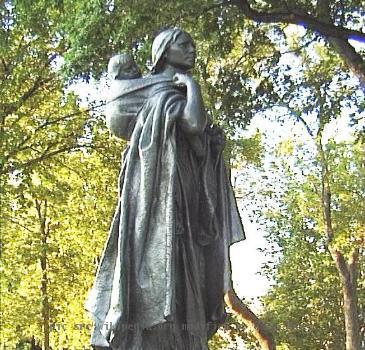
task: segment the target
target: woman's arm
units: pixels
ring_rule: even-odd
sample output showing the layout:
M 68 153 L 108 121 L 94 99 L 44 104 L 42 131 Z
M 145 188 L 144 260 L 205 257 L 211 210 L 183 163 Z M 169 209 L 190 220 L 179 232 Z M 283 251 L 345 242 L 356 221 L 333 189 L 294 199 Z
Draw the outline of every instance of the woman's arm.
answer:
M 199 134 L 203 132 L 207 124 L 207 119 L 199 85 L 189 76 L 185 74 L 176 73 L 174 76 L 174 80 L 175 84 L 180 85 L 185 85 L 187 90 L 186 104 L 184 109 L 183 114 L 179 120 L 179 124 L 184 131 L 191 134 Z

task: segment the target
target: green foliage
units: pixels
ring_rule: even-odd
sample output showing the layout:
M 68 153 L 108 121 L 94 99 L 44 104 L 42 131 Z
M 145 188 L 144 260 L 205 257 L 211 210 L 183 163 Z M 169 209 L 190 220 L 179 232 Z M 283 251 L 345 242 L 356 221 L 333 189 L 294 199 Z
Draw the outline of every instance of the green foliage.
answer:
M 222 326 L 209 342 L 209 349 L 214 350 L 222 350 L 220 349 L 232 350 L 240 348 L 244 343 L 244 339 L 248 338 L 246 333 L 247 329 L 237 318 L 237 317 L 231 314 L 228 314 L 225 324 Z
M 79 145 L 79 138 L 82 134 L 87 115 L 78 108 L 76 96 L 63 92 L 63 82 L 52 67 L 58 60 L 57 45 L 52 43 L 52 37 L 48 27 L 44 28 L 42 21 L 38 21 L 35 27 L 29 27 L 30 23 L 23 18 L 24 14 L 6 2 L 2 9 L 3 21 L 1 29 L 1 35 L 4 39 L 0 54 L 1 58 L 0 69 L 1 82 L 0 89 L 1 148 L 0 174 L 15 180 L 23 179 L 31 173 L 33 165 L 65 151 L 76 149 Z
M 226 155 L 227 153 L 227 159 L 231 159 L 231 168 L 240 169 L 244 168 L 250 165 L 260 168 L 262 165 L 262 161 L 264 154 L 264 149 L 262 139 L 262 134 L 257 130 L 255 131 L 257 132 L 250 137 L 246 138 L 240 138 L 236 140 L 229 140 L 226 145 L 225 150 Z
M 297 159 L 292 171 L 288 165 L 292 161 L 288 158 L 282 160 L 288 181 L 279 204 L 268 210 L 267 217 L 271 224 L 268 239 L 280 253 L 280 258 L 274 253 L 276 259 L 266 267 L 265 272 L 277 282 L 263 300 L 266 307 L 266 321 L 275 325 L 278 343 L 287 344 L 290 349 L 334 349 L 345 348 L 344 319 L 342 307 L 342 297 L 340 280 L 337 271 L 329 253 L 325 235 L 320 196 L 320 178 L 319 161 L 308 158 L 304 160 L 296 154 L 290 157 Z M 330 141 L 326 149 L 326 157 L 330 168 L 333 205 L 332 209 L 335 235 L 333 244 L 346 255 L 356 246 L 363 250 L 364 228 L 365 179 L 362 146 Z M 363 281 L 359 279 L 360 283 L 358 287 L 359 311 L 363 308 L 365 295 L 362 286 Z M 359 266 L 361 275 L 363 275 L 363 254 Z M 303 155 L 303 145 L 296 151 Z
M 358 86 L 345 90 L 348 79 L 347 71 L 338 54 L 321 39 L 309 31 L 300 35 L 280 24 L 257 24 L 247 20 L 236 6 L 220 6 L 214 1 L 207 0 L 196 3 L 184 0 L 171 2 L 135 0 L 131 1 L 82 0 L 74 1 L 35 1 L 34 9 L 41 8 L 46 16 L 43 22 L 48 21 L 53 41 L 63 49 L 62 57 L 64 58 L 63 70 L 67 77 L 89 79 L 90 75 L 98 78 L 104 72 L 108 58 L 113 54 L 122 50 L 132 50 L 142 67 L 147 71 L 145 64 L 150 57 L 151 42 L 156 30 L 169 25 L 177 25 L 192 33 L 198 47 L 198 60 L 195 73 L 202 83 L 205 101 L 211 118 L 223 125 L 227 132 L 233 134 L 239 128 L 245 128 L 255 114 L 275 105 L 282 105 L 295 115 L 302 110 L 303 100 L 307 100 L 304 109 L 310 114 L 313 104 L 312 97 L 316 95 L 313 91 L 321 90 L 322 94 L 329 104 L 336 100 L 333 95 L 325 93 L 332 87 L 350 103 L 350 98 Z M 310 15 L 317 16 L 319 10 L 314 2 L 300 0 L 289 3 L 282 1 L 250 1 L 251 7 L 264 11 L 297 11 L 306 12 Z M 361 22 L 361 2 L 351 3 L 347 1 L 332 1 L 330 5 L 330 10 L 335 20 L 345 19 L 348 26 L 356 28 Z M 38 12 L 33 10 L 28 12 L 28 2 L 17 0 L 17 7 L 21 13 L 27 13 L 27 23 L 38 20 Z M 292 68 L 296 58 L 291 59 L 290 55 L 297 55 L 302 61 L 303 69 L 299 66 Z M 304 72 L 304 66 L 311 67 L 305 74 L 297 74 Z M 318 52 L 315 56 L 308 52 Z
M 3 305 L 14 305 L 3 309 L 2 319 L 6 322 L 3 326 L 4 346 L 14 346 L 19 340 L 34 336 L 40 343 L 42 339 L 41 298 L 39 288 L 41 277 L 40 257 L 44 249 L 47 256 L 47 271 L 48 297 L 50 305 L 51 341 L 52 348 L 73 346 L 79 348 L 86 344 L 89 336 L 86 326 L 90 327 L 90 320 L 82 309 L 87 292 L 91 286 L 93 273 L 97 262 L 96 258 L 104 243 L 116 198 L 116 182 L 119 162 L 117 158 L 107 168 L 97 153 L 90 154 L 79 152 L 65 156 L 61 156 L 49 163 L 47 169 L 38 169 L 32 173 L 32 182 L 23 187 L 22 195 L 16 198 L 12 197 L 9 202 L 13 209 L 10 217 L 5 220 L 2 238 L 3 252 L 3 290 L 7 291 L 3 299 Z M 46 243 L 42 242 L 39 222 L 34 201 L 39 201 L 48 206 L 46 221 L 49 232 Z
M 29 347 L 31 343 L 42 344 L 45 337 L 45 299 L 48 303 L 49 321 L 51 325 L 50 344 L 52 348 L 80 348 L 88 343 L 90 322 L 84 311 L 83 305 L 105 239 L 117 196 L 116 191 L 122 143 L 110 138 L 100 117 L 96 115 L 91 117 L 79 107 L 77 97 L 65 90 L 63 79 L 56 73 L 62 47 L 55 37 L 52 24 L 46 16 L 54 15 L 51 7 L 45 7 L 40 3 L 30 7 L 20 2 L 14 3 L 6 2 L 1 4 L 2 18 L 0 35 L 2 39 L 0 70 L 1 164 L 0 168 L 2 209 L 1 230 L 2 259 L 1 266 L 1 312 L 2 330 L 1 349 Z M 44 282 L 47 288 L 46 292 L 40 289 Z M 41 230 L 43 218 L 46 230 Z
M 259 131 L 250 138 L 238 137 L 256 115 L 271 110 L 267 116 L 283 122 L 290 118 L 311 130 L 313 136 L 322 137 L 326 127 L 344 113 L 349 115 L 358 139 L 362 140 L 364 99 L 356 81 L 351 78 L 340 56 L 319 36 L 307 30 L 302 33 L 282 24 L 258 24 L 246 19 L 236 6 L 221 6 L 210 0 L 195 2 L 181 0 L 172 2 L 135 0 L 56 0 L 7 0 L 0 3 L 0 125 L 2 218 L 1 225 L 2 263 L 1 267 L 2 313 L 2 349 L 29 347 L 32 340 L 39 344 L 44 340 L 43 317 L 44 300 L 40 288 L 45 271 L 51 328 L 51 348 L 80 348 L 88 343 L 90 321 L 83 311 L 83 305 L 101 251 L 117 196 L 116 189 L 122 143 L 110 137 L 100 114 L 82 110 L 75 95 L 67 92 L 66 86 L 78 78 L 100 77 L 105 71 L 107 59 L 120 50 L 131 50 L 146 73 L 154 31 L 164 26 L 177 25 L 192 33 L 198 49 L 197 65 L 193 73 L 201 83 L 207 110 L 211 120 L 223 127 L 227 136 L 226 156 L 233 161 L 233 167 L 241 170 L 251 165 L 263 170 L 264 137 Z M 286 164 L 272 169 L 265 188 L 256 192 L 257 183 L 249 188 L 258 204 L 277 200 L 273 210 L 266 210 L 274 264 L 266 265 L 266 273 L 277 282 L 265 299 L 266 320 L 276 328 L 280 349 L 343 349 L 344 328 L 339 280 L 326 249 L 319 198 L 319 160 L 290 141 L 281 144 L 280 152 L 273 155 L 276 159 L 286 158 Z M 364 243 L 364 171 L 361 145 L 338 144 L 331 140 L 325 147 L 331 176 L 333 221 L 336 235 L 332 244 L 347 255 L 353 247 Z M 360 29 L 364 24 L 363 1 L 330 1 L 330 13 L 336 24 Z M 231 319 L 211 342 L 212 349 L 235 348 L 240 342 L 240 335 L 253 349 L 257 345 L 238 321 Z M 288 1 L 250 1 L 254 9 L 265 11 L 285 11 L 289 8 L 318 16 L 318 2 L 304 0 Z M 359 306 L 365 306 L 365 271 L 359 271 Z M 46 210 L 47 240 L 43 241 L 37 205 Z M 46 255 L 46 271 L 41 269 L 41 260 Z M 275 186 L 272 175 L 282 187 Z

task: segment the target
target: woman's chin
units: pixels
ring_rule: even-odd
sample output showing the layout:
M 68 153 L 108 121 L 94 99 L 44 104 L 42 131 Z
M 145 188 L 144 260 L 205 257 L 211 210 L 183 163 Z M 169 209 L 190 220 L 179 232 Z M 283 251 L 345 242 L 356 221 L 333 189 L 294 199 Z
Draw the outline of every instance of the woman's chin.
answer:
M 182 64 L 176 65 L 175 67 L 181 70 L 186 72 L 194 68 L 195 64 L 195 62 L 185 62 Z

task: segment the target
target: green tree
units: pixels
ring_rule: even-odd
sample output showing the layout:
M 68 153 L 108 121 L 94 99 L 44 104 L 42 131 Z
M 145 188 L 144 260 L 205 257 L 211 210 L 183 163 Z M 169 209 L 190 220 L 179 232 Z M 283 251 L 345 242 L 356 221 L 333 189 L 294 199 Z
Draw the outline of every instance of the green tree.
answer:
M 333 78 L 334 83 L 340 77 L 342 82 L 348 78 L 348 67 L 364 82 L 363 49 L 354 49 L 347 39 L 363 41 L 365 35 L 359 30 L 364 27 L 363 5 L 362 1 L 294 1 L 289 4 L 284 1 L 205 1 L 194 3 L 182 0 L 167 4 L 165 2 L 127 1 L 84 0 L 72 1 L 36 1 L 31 7 L 26 1 L 16 1 L 16 8 L 22 13 L 27 14 L 27 22 L 37 20 L 40 11 L 44 18 L 43 22 L 52 23 L 53 40 L 64 50 L 61 54 L 65 61 L 63 68 L 69 78 L 82 77 L 89 80 L 90 74 L 97 78 L 105 71 L 106 61 L 112 54 L 122 50 L 132 50 L 139 62 L 146 70 L 145 63 L 150 56 L 151 39 L 157 29 L 167 25 L 179 25 L 193 33 L 199 52 L 196 74 L 201 77 L 208 107 L 212 117 L 225 120 L 225 126 L 245 127 L 255 113 L 278 103 L 280 89 L 290 93 L 292 86 L 298 84 L 293 74 L 289 74 L 284 65 L 277 63 L 290 51 L 307 54 L 309 49 L 319 44 L 324 45 L 334 58 L 337 70 Z M 288 24 L 296 24 L 306 29 L 303 36 L 294 36 L 286 31 Z
M 266 45 L 264 38 L 273 29 L 280 31 L 287 24 L 299 25 L 307 29 L 309 37 L 316 41 L 324 39 L 341 58 L 346 66 L 365 84 L 365 72 L 363 52 L 357 52 L 348 40 L 365 41 L 365 34 L 360 30 L 364 27 L 363 16 L 364 3 L 360 1 L 332 1 L 328 0 L 308 1 L 266 1 L 230 0 L 218 2 L 205 0 L 197 3 L 182 0 L 167 4 L 165 2 L 127 1 L 116 0 L 112 2 L 99 0 L 88 1 L 82 0 L 75 2 L 65 1 L 49 2 L 43 5 L 58 11 L 62 16 L 60 25 L 63 35 L 70 49 L 67 53 L 68 67 L 73 74 L 98 73 L 103 69 L 105 57 L 118 50 L 133 47 L 146 53 L 147 49 L 143 44 L 156 28 L 167 25 L 181 25 L 187 29 L 191 28 L 199 37 L 211 42 L 221 42 L 220 53 L 230 49 L 233 37 L 240 32 L 245 34 L 247 29 L 255 34 L 257 27 L 262 27 L 261 36 L 256 38 L 256 46 Z M 244 19 L 249 19 L 259 24 L 254 26 Z
M 348 42 L 351 39 L 365 42 L 365 34 L 361 30 L 364 26 L 364 1 L 334 1 L 328 0 L 306 1 L 291 1 L 290 3 L 286 1 L 261 1 L 235 0 L 232 1 L 223 1 L 223 6 L 235 5 L 245 17 L 259 23 L 270 23 L 293 24 L 302 26 L 324 39 L 333 49 L 353 73 L 359 80 L 364 87 L 365 85 L 365 71 L 364 52 L 357 52 L 355 48 Z
M 87 344 L 90 323 L 83 310 L 85 295 L 90 286 L 98 255 L 104 242 L 116 197 L 117 177 L 119 166 L 119 153 L 124 144 L 111 139 L 99 115 L 88 116 L 87 111 L 80 109 L 76 96 L 66 90 L 65 83 L 58 71 L 59 63 L 64 49 L 52 25 L 52 8 L 43 9 L 38 3 L 23 7 L 18 3 L 6 1 L 0 4 L 1 16 L 0 34 L 1 38 L 0 85 L 1 159 L 0 169 L 1 181 L 1 244 L 2 248 L 1 277 L 2 302 L 1 307 L 2 335 L 1 348 L 33 346 L 43 343 L 44 349 L 64 347 L 80 347 Z
M 206 1 L 195 3 L 184 1 L 166 2 L 85 0 L 39 1 L 9 0 L 1 3 L 1 52 L 0 73 L 2 78 L 0 104 L 1 137 L 3 158 L 1 164 L 5 209 L 5 226 L 16 238 L 19 224 L 10 209 L 24 210 L 17 213 L 31 229 L 41 253 L 27 260 L 22 252 L 18 261 L 6 268 L 5 287 L 11 278 L 10 267 L 18 266 L 26 272 L 30 265 L 36 273 L 35 282 L 48 281 L 46 290 L 27 289 L 19 282 L 21 274 L 14 274 L 17 279 L 13 291 L 19 306 L 23 305 L 13 322 L 23 328 L 26 323 L 17 319 L 22 315 L 32 320 L 32 329 L 18 336 L 41 338 L 40 327 L 45 318 L 71 324 L 72 313 L 58 303 L 66 295 L 73 295 L 71 284 L 65 281 L 63 290 L 60 276 L 52 272 L 59 258 L 53 260 L 52 249 L 48 251 L 54 236 L 68 234 L 71 226 L 77 228 L 83 222 L 82 206 L 75 196 L 81 196 L 80 188 L 89 189 L 86 180 L 99 183 L 98 171 L 113 182 L 118 168 L 116 160 L 120 153 L 114 140 L 110 140 L 101 120 L 96 117 L 86 122 L 86 113 L 81 113 L 72 94 L 64 94 L 64 83 L 57 73 L 61 67 L 66 79 L 100 77 L 105 69 L 107 60 L 113 53 L 127 49 L 134 53 L 143 67 L 149 55 L 153 32 L 164 25 L 179 25 L 194 34 L 199 53 L 195 74 L 202 83 L 204 96 L 210 116 L 224 127 L 230 139 L 229 143 L 236 140 L 235 133 L 245 128 L 255 114 L 270 109 L 285 119 L 293 117 L 311 131 L 319 154 L 328 152 L 320 143 L 324 126 L 341 115 L 341 109 L 352 107 L 352 123 L 362 123 L 358 113 L 364 108 L 357 82 L 348 73 L 348 68 L 363 82 L 363 51 L 354 49 L 348 41 L 349 36 L 357 35 L 360 40 L 364 35 L 358 31 L 363 25 L 362 1 L 295 1 L 290 3 L 279 1 L 225 1 L 221 3 Z M 327 157 L 322 161 L 323 209 L 328 206 Z M 72 161 L 80 164 L 83 181 L 72 178 L 75 183 L 67 183 L 64 168 L 79 170 Z M 49 343 L 54 346 L 70 344 L 64 332 L 57 336 L 51 332 Z M 90 206 L 91 222 L 98 226 L 110 208 L 100 212 Z M 287 30 L 287 23 L 295 23 L 307 28 L 303 37 Z M 80 299 L 64 299 L 76 308 L 73 315 L 81 315 L 81 300 L 84 296 L 80 293 Z M 23 238 L 15 239 L 6 237 L 12 255 L 20 246 Z M 306 117 L 321 115 L 318 129 L 314 132 Z M 38 306 L 31 315 L 23 299 L 38 301 Z M 72 219 L 66 214 L 64 203 L 75 209 Z M 105 197 L 105 193 L 97 192 L 92 196 L 97 203 Z M 91 274 L 90 265 L 85 266 L 75 257 L 73 261 Z M 65 190 L 54 198 L 51 193 L 59 187 Z M 65 209 L 63 217 L 57 216 L 56 207 Z M 80 239 L 88 250 L 92 242 Z M 347 260 L 350 252 L 338 249 Z M 42 310 L 49 308 L 48 316 L 44 312 L 42 322 Z M 80 227 L 79 236 L 84 237 L 85 232 Z M 82 252 L 76 246 L 74 256 Z M 292 68 L 297 59 L 302 64 Z M 48 223 L 59 222 L 59 228 L 52 225 Z M 74 278 L 65 273 L 65 280 Z M 89 154 L 88 161 L 81 157 Z M 23 228 L 19 237 L 28 230 Z M 233 149 L 240 150 L 239 144 Z M 79 149 L 81 153 L 72 153 Z
M 339 283 L 336 287 L 341 287 L 342 293 L 344 327 L 346 336 L 346 349 L 360 349 L 360 328 L 359 323 L 360 307 L 357 300 L 359 263 L 363 241 L 362 233 L 360 228 L 363 224 L 362 218 L 364 209 L 361 204 L 354 207 L 354 203 L 362 203 L 364 194 L 362 190 L 364 175 L 360 159 L 362 144 L 353 145 L 347 159 L 340 145 L 333 142 L 326 142 L 325 135 L 329 125 L 333 124 L 343 113 L 343 109 L 348 109 L 347 114 L 352 106 L 354 115 L 362 112 L 362 93 L 356 93 L 357 89 L 339 81 L 336 85 L 332 84 L 335 66 L 333 62 L 337 60 L 325 46 L 316 46 L 317 59 L 310 58 L 304 62 L 303 82 L 294 89 L 299 92 L 292 94 L 283 93 L 282 97 L 283 105 L 302 127 L 312 150 L 303 158 L 309 158 L 312 163 L 311 168 L 316 177 L 310 179 L 314 184 L 317 180 L 317 193 L 311 195 L 300 186 L 300 177 L 305 175 L 299 175 L 296 185 L 300 194 L 307 202 L 306 207 L 308 212 L 301 211 L 298 219 L 307 220 L 313 228 L 322 238 L 322 247 L 331 258 L 336 270 Z M 293 166 L 294 172 L 306 174 L 305 166 L 309 167 L 309 164 L 302 164 L 302 160 L 298 160 Z M 292 228 L 293 232 L 299 236 L 309 234 L 308 228 L 304 225 L 301 232 L 293 221 Z M 296 193 L 293 184 L 286 184 L 291 192 Z M 355 217 L 346 215 L 350 206 Z M 314 284 L 313 289 L 321 287 L 319 282 Z M 343 193 L 353 185 L 358 189 L 349 189 L 347 194 Z M 345 172 L 352 168 L 351 177 Z M 324 255 L 319 251 L 313 250 L 319 256 Z M 329 263 L 323 260 L 323 268 Z M 287 202 L 282 200 L 284 210 Z M 329 319 L 336 318 L 334 313 Z M 291 238 L 292 242 L 296 242 L 295 238 Z M 307 250 L 302 246 L 303 253 Z M 301 249 L 296 249 L 298 255 Z M 340 331 L 335 334 L 340 337 Z M 353 151 L 354 157 L 350 156 Z
M 77 98 L 73 94 L 64 92 L 64 83 L 55 69 L 60 58 L 61 49 L 59 43 L 55 42 L 48 23 L 34 7 L 33 12 L 39 16 L 31 19 L 35 22 L 28 22 L 27 13 L 20 11 L 10 2 L 3 2 L 0 7 L 1 15 L 0 38 L 2 44 L 0 48 L 1 52 L 0 73 L 1 82 L 0 89 L 0 108 L 1 148 L 0 174 L 5 177 L 25 176 L 32 171 L 33 166 L 58 154 L 80 148 L 80 137 L 83 133 L 84 124 L 88 113 L 83 113 L 77 105 Z
M 327 220 L 323 212 L 323 178 L 320 154 L 314 159 L 309 157 L 304 145 L 293 154 L 295 159 L 284 161 L 283 175 L 285 179 L 284 190 L 276 206 L 267 212 L 270 223 L 269 240 L 280 253 L 280 258 L 276 258 L 273 263 L 267 266 L 267 273 L 274 276 L 276 283 L 270 292 L 264 299 L 267 311 L 267 318 L 276 324 L 279 341 L 297 349 L 317 348 L 324 349 L 335 349 L 342 348 L 351 349 L 360 349 L 360 341 L 364 339 L 360 332 L 360 323 L 363 317 L 361 311 L 364 307 L 363 269 L 364 257 L 363 251 L 364 235 L 364 175 L 362 146 L 331 141 L 326 147 L 325 154 L 329 171 L 329 183 L 332 195 L 330 210 L 333 234 L 330 240 L 326 231 Z M 339 268 L 346 268 L 352 280 L 344 279 L 348 276 Z M 285 147 L 286 151 L 283 157 L 290 158 L 288 152 L 294 149 Z M 336 259 L 341 259 L 341 267 Z
M 48 162 L 45 169 L 41 167 L 33 171 L 31 182 L 23 186 L 22 195 L 9 199 L 12 210 L 10 217 L 4 217 L 2 240 L 3 250 L 3 268 L 2 290 L 7 291 L 2 300 L 4 347 L 14 346 L 21 340 L 35 338 L 36 342 L 43 343 L 44 349 L 64 347 L 81 347 L 87 344 L 91 322 L 83 310 L 83 305 L 87 292 L 91 286 L 93 273 L 97 263 L 97 258 L 105 239 L 116 198 L 116 187 L 119 159 L 105 161 L 95 152 L 91 154 L 78 152 L 60 156 Z

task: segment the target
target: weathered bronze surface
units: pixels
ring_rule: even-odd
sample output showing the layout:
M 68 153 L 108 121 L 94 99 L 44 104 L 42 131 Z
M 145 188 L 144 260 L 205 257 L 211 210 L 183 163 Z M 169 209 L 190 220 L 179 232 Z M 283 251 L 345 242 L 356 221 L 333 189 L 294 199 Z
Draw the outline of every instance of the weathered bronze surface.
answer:
M 95 325 L 91 339 L 92 347 L 131 350 L 150 350 L 208 349 L 208 341 L 225 319 L 223 295 L 231 288 L 229 245 L 245 238 L 231 187 L 222 157 L 222 134 L 217 127 L 208 125 L 199 85 L 188 73 L 195 63 L 195 45 L 190 35 L 176 28 L 170 28 L 160 33 L 153 42 L 152 53 L 153 68 L 150 76 L 142 77 L 132 58 L 125 54 L 113 57 L 109 64 L 109 74 L 113 80 L 106 109 L 107 123 L 111 131 L 117 136 L 129 140 L 129 145 L 124 154 L 119 183 L 119 201 L 92 290 L 86 305 L 93 316 Z

